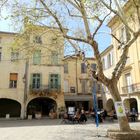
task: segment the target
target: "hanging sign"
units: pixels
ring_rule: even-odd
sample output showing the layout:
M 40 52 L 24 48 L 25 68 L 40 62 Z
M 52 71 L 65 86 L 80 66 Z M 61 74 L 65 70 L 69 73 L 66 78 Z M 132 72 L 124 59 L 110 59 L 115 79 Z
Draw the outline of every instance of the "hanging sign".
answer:
M 118 117 L 126 116 L 125 109 L 123 104 L 120 100 L 120 102 L 115 102 L 115 106 L 116 112 Z

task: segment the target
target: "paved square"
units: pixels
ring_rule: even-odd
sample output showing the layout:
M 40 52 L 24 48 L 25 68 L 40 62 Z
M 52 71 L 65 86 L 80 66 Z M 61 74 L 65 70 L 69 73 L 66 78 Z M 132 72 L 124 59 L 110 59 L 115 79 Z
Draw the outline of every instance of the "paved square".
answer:
M 101 123 L 98 129 L 96 127 L 94 121 L 88 121 L 87 124 L 62 124 L 60 119 L 56 120 L 44 119 L 42 120 L 6 120 L 0 121 L 0 140 L 108 140 L 110 139 L 106 137 L 106 132 L 108 128 L 118 128 L 118 124 L 115 122 L 111 123 L 107 122 L 102 124 Z M 140 131 L 140 123 L 138 122 L 136 123 L 131 123 L 131 127 L 134 129 L 139 129 Z M 97 137 L 98 133 L 101 137 Z

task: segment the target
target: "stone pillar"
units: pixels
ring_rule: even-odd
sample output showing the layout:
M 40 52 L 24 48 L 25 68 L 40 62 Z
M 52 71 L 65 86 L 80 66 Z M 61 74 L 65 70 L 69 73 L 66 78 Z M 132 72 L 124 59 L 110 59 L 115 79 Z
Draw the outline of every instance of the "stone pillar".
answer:
M 138 120 L 140 120 L 140 97 L 137 98 L 138 111 Z
M 27 118 L 26 117 L 26 113 L 27 115 L 26 110 L 26 109 L 25 105 L 22 105 L 21 108 L 20 118 L 23 119 Z

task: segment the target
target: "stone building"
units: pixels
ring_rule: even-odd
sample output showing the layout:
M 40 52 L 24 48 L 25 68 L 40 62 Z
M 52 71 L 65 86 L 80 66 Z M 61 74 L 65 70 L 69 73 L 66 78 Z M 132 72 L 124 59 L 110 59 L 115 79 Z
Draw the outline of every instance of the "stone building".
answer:
M 92 108 L 93 108 L 94 104 L 93 106 L 93 83 L 91 79 L 91 78 L 87 72 L 87 69 L 84 63 L 79 58 L 72 56 L 74 57 L 65 57 L 64 60 L 64 95 L 66 107 L 73 107 L 80 108 L 85 107 L 83 108 L 87 111 Z M 103 108 L 102 95 L 102 91 L 101 84 L 98 84 L 94 81 L 96 84 L 97 100 L 98 104 L 98 108 L 101 109 Z M 92 69 L 95 70 L 96 70 L 96 62 L 95 58 L 86 58 L 87 60 L 90 64 Z
M 63 59 L 64 51 L 64 39 L 57 28 L 44 27 L 36 26 L 38 27 L 32 26 L 25 28 L 25 31 L 21 34 L 5 32 L 0 32 L 0 76 L 1 74 L 0 83 L 0 117 L 5 117 L 6 115 L 11 117 L 15 117 L 26 118 L 28 114 L 35 118 L 35 114 L 36 115 L 44 117 L 48 116 L 50 111 L 54 112 L 58 112 L 65 107 L 64 101 L 63 90 L 63 82 L 64 76 L 63 71 L 64 71 L 62 58 Z
M 134 108 L 135 108 L 137 112 L 140 113 L 140 52 L 139 54 L 140 48 L 140 37 L 138 37 L 138 38 L 132 45 L 129 49 L 127 62 L 119 81 L 118 85 L 119 91 L 121 95 L 122 100 L 126 108 L 131 112 L 133 107 Z M 122 52 L 123 46 L 123 45 L 118 49 L 119 44 L 113 37 L 112 40 L 112 45 L 105 50 L 102 54 L 102 60 L 104 68 L 104 73 L 109 77 L 112 72 L 112 70 L 119 59 Z M 121 42 L 125 42 L 127 38 L 124 25 L 121 22 L 116 15 L 110 21 L 108 24 L 108 25 L 111 29 L 111 33 L 115 35 L 117 38 L 121 40 Z M 132 30 L 137 30 L 139 26 L 138 20 L 136 14 L 136 10 L 133 6 L 132 1 L 128 1 L 124 6 L 123 8 L 126 14 L 127 19 L 129 26 L 130 26 L 134 29 Z M 110 109 L 114 108 L 113 101 L 109 92 L 107 88 L 105 88 L 106 97 L 105 101 L 107 110 L 112 110 Z M 140 118 L 140 114 L 139 113 L 139 118 Z

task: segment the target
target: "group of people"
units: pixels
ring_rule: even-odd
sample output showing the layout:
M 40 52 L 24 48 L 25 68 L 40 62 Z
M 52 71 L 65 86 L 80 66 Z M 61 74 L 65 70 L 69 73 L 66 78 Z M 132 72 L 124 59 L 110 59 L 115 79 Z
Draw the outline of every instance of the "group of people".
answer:
M 129 121 L 130 118 L 132 122 L 135 122 L 137 118 L 138 114 L 135 108 L 131 108 L 133 109 L 130 111 L 128 109 L 124 110 L 126 111 L 126 114 Z
M 87 116 L 86 118 L 85 112 L 83 108 L 82 109 L 78 109 L 78 107 L 76 111 L 74 114 L 69 114 L 67 111 L 64 115 L 64 119 L 70 121 L 74 123 L 74 122 L 81 123 L 88 121 L 87 120 Z

